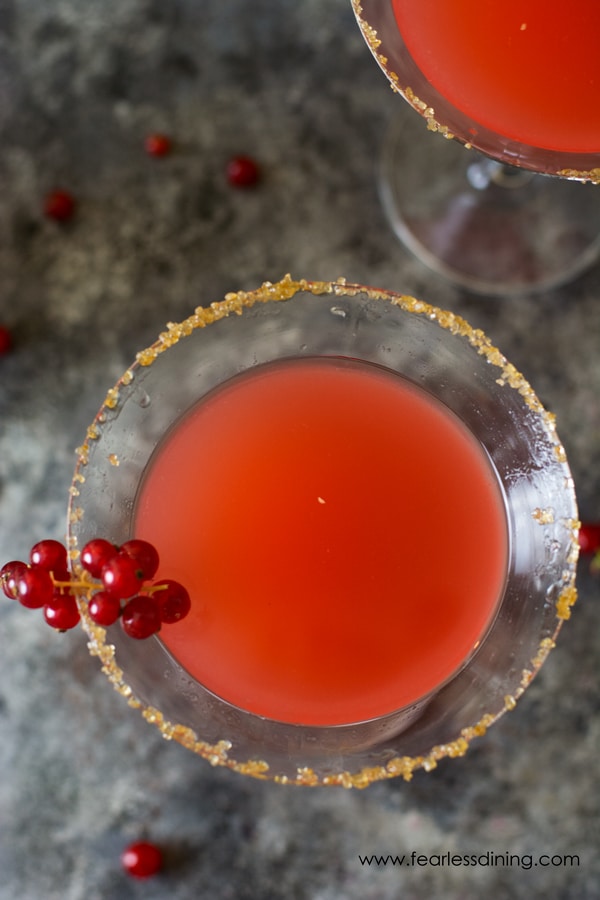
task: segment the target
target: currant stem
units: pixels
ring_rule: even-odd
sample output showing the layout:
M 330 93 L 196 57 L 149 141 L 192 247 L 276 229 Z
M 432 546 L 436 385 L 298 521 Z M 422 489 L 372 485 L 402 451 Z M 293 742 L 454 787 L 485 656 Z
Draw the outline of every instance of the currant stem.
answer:
M 165 590 L 168 588 L 168 584 L 157 584 L 155 585 L 150 585 L 145 588 L 145 593 L 151 595 L 157 592 Z
M 56 588 L 79 588 L 90 589 L 95 587 L 95 583 L 86 579 L 63 581 L 52 579 L 53 583 Z
M 66 589 L 81 588 L 87 590 L 93 589 L 97 587 L 98 581 L 85 577 L 78 579 L 72 579 L 68 581 L 57 580 L 52 576 L 52 580 L 55 588 Z M 151 595 L 157 592 L 167 590 L 168 584 L 157 584 L 155 585 L 146 585 L 140 586 L 140 593 L 145 593 Z

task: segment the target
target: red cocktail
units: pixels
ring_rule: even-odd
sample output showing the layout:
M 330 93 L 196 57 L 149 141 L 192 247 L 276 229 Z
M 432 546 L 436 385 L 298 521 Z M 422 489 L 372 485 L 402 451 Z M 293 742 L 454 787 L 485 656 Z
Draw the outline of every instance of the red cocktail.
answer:
M 546 0 L 515 0 L 497 5 L 474 0 L 438 0 L 416 3 L 411 0 L 392 0 L 397 24 L 407 49 L 424 76 L 452 105 L 488 130 L 517 143 L 567 153 L 592 153 L 597 159 L 600 153 L 600 117 L 595 113 L 600 87 L 600 7 L 596 0 L 582 0 L 568 9 Z
M 79 551 L 90 537 L 104 537 L 118 545 L 135 535 L 156 544 L 162 561 L 158 575 L 184 582 L 193 600 L 189 616 L 145 641 L 131 641 L 118 623 L 104 630 L 84 615 L 92 646 L 114 685 L 164 733 L 217 764 L 287 783 L 356 785 L 433 766 L 443 756 L 459 754 L 519 697 L 545 658 L 575 597 L 576 507 L 569 472 L 553 424 L 527 383 L 485 338 L 459 318 L 409 297 L 342 283 L 284 281 L 253 292 L 232 295 L 168 329 L 110 391 L 80 453 L 70 512 L 70 532 L 75 571 Z

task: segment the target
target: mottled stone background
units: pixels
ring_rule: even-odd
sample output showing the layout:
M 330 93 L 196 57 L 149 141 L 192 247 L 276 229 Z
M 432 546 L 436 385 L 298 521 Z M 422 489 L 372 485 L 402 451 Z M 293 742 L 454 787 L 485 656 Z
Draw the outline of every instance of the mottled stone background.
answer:
M 108 387 L 167 321 L 185 317 L 195 305 L 282 275 L 351 279 L 409 292 L 464 315 L 486 331 L 535 386 L 545 404 L 555 411 L 575 476 L 583 518 L 600 517 L 600 269 L 596 268 L 566 288 L 534 297 L 489 300 L 466 295 L 443 282 L 407 255 L 387 228 L 377 198 L 374 170 L 383 131 L 392 118 L 411 114 L 391 92 L 363 43 L 347 0 L 169 0 L 0 0 L 0 320 L 14 333 L 14 351 L 0 358 L 0 561 L 23 556 L 40 536 L 62 537 L 74 452 Z M 79 632 L 56 635 L 36 616 L 7 601 L 0 603 L 0 899 L 9 900 L 124 900 L 130 898 L 269 900 L 481 900 L 571 900 L 600 898 L 598 799 L 598 681 L 600 584 L 583 564 L 577 610 L 546 666 L 521 703 L 460 760 L 442 762 L 435 772 L 358 791 L 286 789 L 217 770 L 161 738 L 108 687 Z M 533 866 L 362 866 L 358 855 L 414 852 L 533 854 Z M 144 833 L 167 848 L 166 871 L 151 883 L 133 883 L 120 871 L 119 854 L 125 844 Z M 235 191 L 223 177 L 226 159 L 241 152 L 259 159 L 265 177 L 255 191 Z M 77 216 L 62 227 L 42 215 L 42 197 L 59 184 L 77 196 Z M 144 154 L 143 139 L 150 131 L 167 131 L 177 143 L 172 155 L 159 161 Z M 545 867 L 534 863 L 541 854 L 578 854 L 579 866 Z M 422 130 L 423 155 L 437 138 Z M 432 555 L 439 536 L 432 522 Z

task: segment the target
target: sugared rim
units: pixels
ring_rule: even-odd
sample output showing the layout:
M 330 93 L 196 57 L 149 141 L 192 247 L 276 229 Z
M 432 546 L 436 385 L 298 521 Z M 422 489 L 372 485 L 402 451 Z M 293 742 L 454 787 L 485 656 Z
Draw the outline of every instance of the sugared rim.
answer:
M 242 774 L 286 784 L 336 786 L 363 788 L 374 782 L 399 776 L 409 781 L 416 769 L 432 770 L 442 758 L 464 756 L 473 738 L 479 737 L 508 710 L 512 710 L 552 650 L 563 622 L 569 618 L 576 599 L 575 572 L 578 555 L 578 520 L 563 522 L 571 538 L 562 585 L 555 603 L 556 624 L 553 634 L 542 639 L 528 667 L 523 670 L 520 684 L 516 691 L 505 696 L 503 707 L 497 712 L 483 715 L 477 722 L 461 730 L 454 740 L 434 746 L 426 755 L 396 757 L 381 765 L 321 776 L 310 767 L 298 768 L 295 777 L 273 774 L 267 761 L 253 759 L 244 762 L 230 757 L 232 742 L 226 737 L 214 743 L 203 742 L 191 728 L 168 721 L 158 709 L 145 704 L 136 697 L 116 659 L 115 647 L 109 642 L 106 630 L 92 622 L 87 610 L 87 590 L 79 589 L 79 602 L 83 626 L 89 638 L 89 652 L 100 659 L 103 671 L 118 692 L 169 740 L 175 740 L 214 765 L 221 765 Z M 543 407 L 528 382 L 479 329 L 472 328 L 462 317 L 409 296 L 339 280 L 335 282 L 296 280 L 287 275 L 277 283 L 266 282 L 257 290 L 228 293 L 223 300 L 206 307 L 198 307 L 191 316 L 179 323 L 170 323 L 153 344 L 138 353 L 134 363 L 108 392 L 100 409 L 87 431 L 84 443 L 76 450 L 77 461 L 70 493 L 68 512 L 69 529 L 83 518 L 84 510 L 77 504 L 81 486 L 85 481 L 91 445 L 101 437 L 103 425 L 109 413 L 118 407 L 122 388 L 131 384 L 139 368 L 150 366 L 160 355 L 196 330 L 231 315 L 239 315 L 256 304 L 284 301 L 303 291 L 311 294 L 347 297 L 363 294 L 372 300 L 389 302 L 409 313 L 427 318 L 453 334 L 461 336 L 499 372 L 497 382 L 518 392 L 529 409 L 538 416 L 553 446 L 557 463 L 566 463 L 565 452 L 556 432 L 555 417 Z M 76 537 L 69 531 L 69 550 L 72 569 L 78 576 L 82 574 Z M 533 518 L 543 525 L 547 520 L 548 511 L 536 508 Z M 120 465 L 116 457 L 110 460 L 112 465 Z
M 387 77 L 393 90 L 402 96 L 417 113 L 426 120 L 428 130 L 439 133 L 449 140 L 457 138 L 450 128 L 437 120 L 434 109 L 418 97 L 410 86 L 402 86 L 398 74 L 389 65 L 389 60 L 380 50 L 382 43 L 377 31 L 365 18 L 361 0 L 351 0 L 356 19 L 367 45 Z

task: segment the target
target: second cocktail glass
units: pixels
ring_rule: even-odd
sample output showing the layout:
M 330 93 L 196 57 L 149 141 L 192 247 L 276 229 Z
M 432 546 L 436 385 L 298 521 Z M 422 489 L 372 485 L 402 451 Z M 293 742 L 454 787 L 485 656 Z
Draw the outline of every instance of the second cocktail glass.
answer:
M 596 190 L 577 181 L 600 181 L 600 129 L 593 111 L 600 80 L 600 13 L 594 0 L 579 4 L 567 14 L 542 0 L 493 4 L 472 0 L 437 0 L 428 4 L 403 0 L 351 0 L 365 40 L 393 87 L 422 117 L 404 116 L 391 131 L 382 155 L 380 186 L 383 205 L 396 234 L 423 262 L 452 281 L 479 293 L 500 295 L 551 288 L 571 280 L 596 261 L 600 248 L 600 206 Z M 429 129 L 455 141 L 432 140 L 425 154 L 422 149 L 423 118 Z

